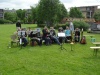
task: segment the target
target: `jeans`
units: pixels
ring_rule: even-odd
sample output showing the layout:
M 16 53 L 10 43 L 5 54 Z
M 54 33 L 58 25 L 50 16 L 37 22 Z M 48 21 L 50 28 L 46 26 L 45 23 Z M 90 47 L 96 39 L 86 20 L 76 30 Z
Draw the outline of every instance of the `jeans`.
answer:
M 51 39 L 55 41 L 56 43 L 60 45 L 60 43 L 57 37 L 55 36 L 51 36 Z
M 28 43 L 27 39 L 26 38 L 22 38 L 23 46 L 25 47 Z
M 45 40 L 45 44 L 47 45 L 51 44 L 51 39 L 48 37 L 42 37 L 43 40 Z
M 79 42 L 80 40 L 80 36 L 75 36 L 75 42 Z

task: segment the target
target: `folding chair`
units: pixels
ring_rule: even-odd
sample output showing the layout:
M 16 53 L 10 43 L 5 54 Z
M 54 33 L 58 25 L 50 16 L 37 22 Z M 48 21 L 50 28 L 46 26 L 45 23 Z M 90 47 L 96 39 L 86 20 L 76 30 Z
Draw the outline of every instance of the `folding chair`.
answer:
M 18 47 L 19 43 L 19 41 L 17 35 L 13 34 L 12 36 L 11 34 L 11 48 L 15 42 L 16 43 Z

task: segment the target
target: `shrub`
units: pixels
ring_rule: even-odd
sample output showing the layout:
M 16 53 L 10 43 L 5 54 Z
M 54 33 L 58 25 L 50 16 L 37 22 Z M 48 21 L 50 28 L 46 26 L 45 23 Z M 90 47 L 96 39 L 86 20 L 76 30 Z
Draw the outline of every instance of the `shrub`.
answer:
M 4 20 L 2 19 L 0 19 L 0 24 L 4 24 Z
M 4 23 L 10 23 L 11 25 L 12 21 L 4 19 Z
M 73 21 L 74 28 L 78 28 L 82 29 L 82 27 L 85 31 L 89 28 L 89 24 L 83 21 Z M 69 24 L 70 23 L 66 22 L 66 26 L 69 26 Z
M 54 27 L 57 29 L 60 27 L 62 27 L 64 30 L 66 28 L 66 24 L 58 24 Z
M 0 19 L 0 24 L 11 23 L 12 23 L 12 21 L 4 19 Z
M 46 24 L 37 24 L 38 27 L 42 27 L 46 26 Z
M 89 24 L 83 21 L 74 21 L 73 24 L 74 24 L 74 28 L 78 28 L 82 29 L 83 28 L 86 32 L 87 28 L 88 30 Z
M 67 23 L 65 25 L 69 27 L 69 22 L 65 22 Z
M 78 28 L 82 29 L 82 27 L 85 31 L 89 28 L 89 24 L 83 21 L 73 21 L 74 28 Z M 59 29 L 57 28 L 62 27 L 63 29 L 67 28 L 65 27 L 70 25 L 69 24 L 67 21 L 66 24 L 57 24 L 53 27 L 56 29 Z M 46 26 L 46 24 L 38 24 L 38 27 L 42 27 Z
M 66 28 L 66 24 L 58 24 L 53 26 L 55 27 L 53 28 L 58 29 L 60 27 L 62 27 L 64 30 Z M 46 26 L 46 24 L 37 24 L 38 27 L 42 27 Z M 49 27 L 50 27 L 50 26 L 49 25 Z

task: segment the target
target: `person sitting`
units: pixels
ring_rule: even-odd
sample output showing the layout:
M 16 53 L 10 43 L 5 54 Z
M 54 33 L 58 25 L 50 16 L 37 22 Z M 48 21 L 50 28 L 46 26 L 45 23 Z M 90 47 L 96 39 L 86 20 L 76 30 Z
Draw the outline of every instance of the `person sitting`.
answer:
M 68 26 L 66 26 L 65 33 L 66 38 L 65 42 L 67 42 L 71 41 L 71 32 Z
M 41 28 L 37 28 L 35 29 L 37 32 L 37 37 L 40 37 L 41 39 Z
M 51 45 L 50 33 L 47 27 L 45 26 L 43 30 L 42 31 L 43 34 L 42 39 L 45 40 L 45 44 L 47 45 Z
M 26 31 L 22 28 L 23 29 L 19 29 L 18 32 L 19 39 L 22 39 L 22 46 L 25 46 L 23 47 L 27 46 L 28 42 L 27 37 L 26 39 L 27 35 Z
M 42 44 L 42 40 L 41 39 L 37 37 L 37 31 L 31 31 L 30 35 L 29 36 L 31 40 L 30 39 L 31 43 L 32 47 L 33 46 L 37 43 L 35 43 L 36 41 L 39 46 L 43 45 Z
M 79 28 L 76 28 L 75 31 L 75 42 L 80 42 L 80 32 Z
M 29 44 L 30 42 L 30 36 L 29 38 L 31 31 L 32 33 L 32 29 L 29 27 L 26 32 L 27 32 L 28 40 Z
M 32 31 L 30 27 L 27 29 L 27 32 L 28 38 L 29 36 Z
M 59 42 L 62 43 L 64 42 L 65 38 L 66 37 L 62 37 L 58 36 Z M 64 31 L 62 27 L 61 27 L 58 29 L 58 33 L 64 33 Z
M 41 28 L 37 28 L 35 29 L 37 32 L 37 38 L 39 38 L 42 46 L 42 39 Z
M 60 43 L 57 37 L 56 38 L 56 33 L 54 27 L 50 27 L 50 37 L 52 41 L 52 42 L 56 42 L 59 46 L 60 44 Z

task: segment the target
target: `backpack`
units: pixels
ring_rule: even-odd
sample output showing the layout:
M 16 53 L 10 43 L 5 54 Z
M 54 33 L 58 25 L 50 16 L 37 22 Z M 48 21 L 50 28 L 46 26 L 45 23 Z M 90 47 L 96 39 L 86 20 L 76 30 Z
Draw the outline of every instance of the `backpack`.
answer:
M 84 35 L 81 39 L 80 43 L 82 44 L 86 44 L 86 37 Z

